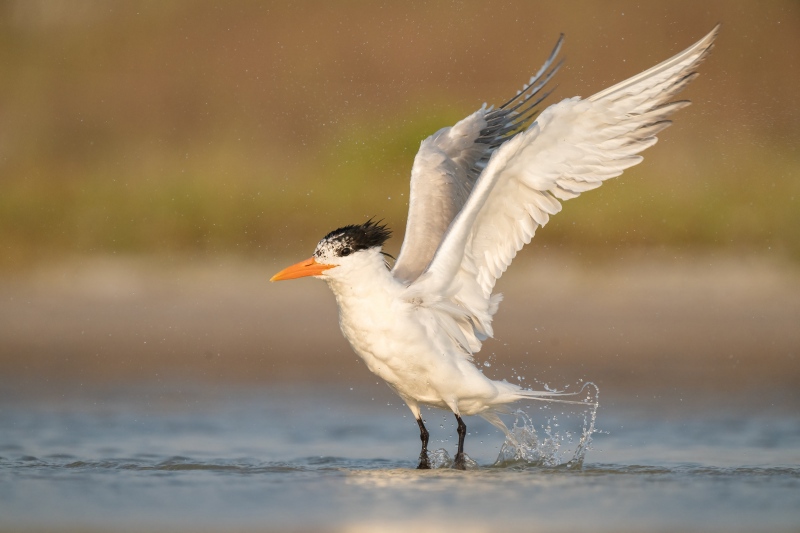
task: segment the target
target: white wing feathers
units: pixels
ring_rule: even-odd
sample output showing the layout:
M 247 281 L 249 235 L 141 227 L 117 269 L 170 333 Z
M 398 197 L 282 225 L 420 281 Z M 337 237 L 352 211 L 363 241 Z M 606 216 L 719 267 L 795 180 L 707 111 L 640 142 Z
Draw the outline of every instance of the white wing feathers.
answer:
M 668 102 L 697 75 L 694 70 L 709 52 L 718 31 L 717 27 L 690 48 L 657 66 L 584 100 L 577 97 L 565 100 L 546 109 L 528 129 L 502 145 L 493 155 L 474 186 L 466 202 L 451 223 L 427 269 L 406 289 L 408 298 L 429 309 L 438 327 L 449 332 L 468 357 L 480 348 L 482 339 L 492 335 L 491 321 L 499 302 L 499 295 L 491 296 L 494 285 L 520 249 L 531 240 L 537 227 L 545 225 L 561 208 L 560 200 L 575 198 L 582 192 L 599 187 L 604 180 L 615 177 L 642 160 L 640 152 L 657 142 L 655 135 L 670 124 L 667 117 L 690 102 Z

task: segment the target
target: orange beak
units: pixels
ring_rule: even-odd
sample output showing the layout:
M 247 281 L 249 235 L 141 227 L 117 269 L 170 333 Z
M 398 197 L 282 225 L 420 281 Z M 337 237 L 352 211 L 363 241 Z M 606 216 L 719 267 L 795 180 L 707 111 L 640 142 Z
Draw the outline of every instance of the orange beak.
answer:
M 282 270 L 273 276 L 270 280 L 272 282 L 276 281 L 294 279 L 309 276 L 316 276 L 327 270 L 336 266 L 337 265 L 326 265 L 317 263 L 314 257 L 313 257 L 297 263 Z

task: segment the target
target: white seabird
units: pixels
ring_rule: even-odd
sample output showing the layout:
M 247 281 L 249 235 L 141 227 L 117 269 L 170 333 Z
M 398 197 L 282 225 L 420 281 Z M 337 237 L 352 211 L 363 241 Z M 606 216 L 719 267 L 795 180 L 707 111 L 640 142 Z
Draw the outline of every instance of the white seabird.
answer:
M 697 43 L 664 62 L 588 98 L 570 97 L 543 110 L 534 121 L 537 106 L 548 93 L 541 93 L 561 64 L 555 62 L 563 41 L 562 35 L 547 61 L 515 97 L 497 108 L 484 106 L 455 125 L 440 130 L 423 141 L 413 164 L 406 235 L 398 257 L 390 271 L 381 248 L 391 233 L 386 227 L 371 221 L 334 230 L 319 242 L 312 257 L 278 272 L 271 281 L 313 276 L 325 280 L 336 297 L 342 333 L 370 370 L 385 381 L 404 400 L 418 422 L 422 444 L 418 468 L 430 468 L 427 452 L 428 435 L 420 411 L 421 404 L 451 410 L 457 418 L 459 441 L 454 467 L 465 469 L 464 439 L 467 431 L 461 416 L 479 415 L 505 430 L 497 414 L 506 411 L 507 404 L 523 399 L 546 399 L 559 393 L 529 390 L 507 382 L 488 379 L 474 364 L 472 355 L 481 349 L 481 342 L 492 335 L 492 318 L 502 297 L 492 289 L 517 253 L 550 218 L 561 210 L 561 201 L 572 199 L 642 161 L 639 153 L 657 142 L 656 134 L 671 124 L 667 117 L 690 103 L 672 99 L 697 76 L 696 68 L 708 54 L 719 29 L 719 25 Z

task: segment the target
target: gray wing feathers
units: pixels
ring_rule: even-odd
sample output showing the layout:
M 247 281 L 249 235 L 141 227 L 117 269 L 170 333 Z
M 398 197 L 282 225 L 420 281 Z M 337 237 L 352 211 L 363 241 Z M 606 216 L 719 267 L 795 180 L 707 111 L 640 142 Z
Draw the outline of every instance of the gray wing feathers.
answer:
M 554 64 L 563 42 L 562 34 L 545 64 L 515 96 L 496 109 L 485 106 L 452 127 L 440 130 L 422 142 L 412 168 L 408 218 L 404 241 L 392 272 L 395 278 L 406 283 L 412 282 L 427 268 L 452 221 L 465 204 L 474 185 L 494 152 L 503 144 L 524 130 L 537 113 L 536 107 L 549 93 L 541 92 L 562 64 Z
M 447 227 L 466 202 L 478 175 L 469 170 L 480 159 L 484 148 L 468 140 L 474 139 L 483 123 L 483 118 L 479 111 L 451 128 L 441 130 L 424 141 L 417 155 L 412 169 L 408 219 L 404 241 L 393 271 L 394 278 L 410 283 L 427 267 L 436 250 Z M 470 129 L 475 131 L 467 134 Z

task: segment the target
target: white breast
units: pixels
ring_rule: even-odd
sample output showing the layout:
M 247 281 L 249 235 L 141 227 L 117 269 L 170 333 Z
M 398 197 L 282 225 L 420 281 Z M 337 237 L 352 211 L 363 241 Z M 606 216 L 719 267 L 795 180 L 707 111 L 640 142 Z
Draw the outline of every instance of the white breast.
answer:
M 340 305 L 340 327 L 356 353 L 362 358 L 370 371 L 383 379 L 407 402 L 419 403 L 467 414 L 477 414 L 485 410 L 499 396 L 498 384 L 487 378 L 453 346 L 445 334 L 430 336 L 430 330 L 423 325 L 425 311 L 412 308 L 406 304 L 379 310 L 370 310 L 367 305 Z
M 371 277 L 356 285 L 330 284 L 338 302 L 340 329 L 354 350 L 364 361 L 370 371 L 383 379 L 402 396 L 409 398 L 435 400 L 438 394 L 431 390 L 427 375 L 431 369 L 431 342 L 424 327 L 418 320 L 414 320 L 414 309 L 406 302 L 399 299 L 389 284 L 375 283 L 375 279 Z
M 482 407 L 498 393 L 496 384 L 487 378 L 461 354 L 446 334 L 437 331 L 428 310 L 416 306 L 402 297 L 405 287 L 394 279 L 378 257 L 341 266 L 329 271 L 332 275 L 324 276 L 337 300 L 342 333 L 372 372 L 383 379 L 404 399 L 443 408 L 457 406 L 465 414 L 470 414 L 469 400 L 480 398 Z

